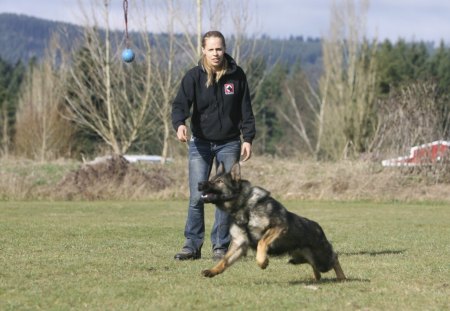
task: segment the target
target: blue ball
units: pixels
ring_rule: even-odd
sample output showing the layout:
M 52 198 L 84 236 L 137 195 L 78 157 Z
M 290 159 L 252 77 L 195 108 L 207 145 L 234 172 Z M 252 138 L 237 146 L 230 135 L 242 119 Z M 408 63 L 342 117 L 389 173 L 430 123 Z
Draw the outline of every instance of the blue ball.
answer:
M 123 50 L 122 55 L 122 60 L 125 62 L 129 63 L 133 61 L 135 57 L 135 56 L 134 52 L 130 49 L 126 48 L 128 49 Z

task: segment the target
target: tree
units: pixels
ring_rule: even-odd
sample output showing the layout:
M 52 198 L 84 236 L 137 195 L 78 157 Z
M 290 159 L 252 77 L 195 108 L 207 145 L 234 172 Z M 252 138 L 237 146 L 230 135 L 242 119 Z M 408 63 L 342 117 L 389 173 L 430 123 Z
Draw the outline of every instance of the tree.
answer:
M 399 83 L 400 79 L 400 75 L 399 71 L 395 57 L 394 51 L 394 47 L 390 41 L 386 39 L 380 46 L 377 54 L 378 88 L 378 94 L 383 95 L 389 94 L 391 87 L 395 87 Z
M 369 43 L 364 37 L 365 19 L 368 8 L 368 0 L 361 1 L 361 7 L 356 7 L 353 0 L 343 0 L 338 3 L 334 1 L 331 10 L 330 29 L 328 35 L 324 37 L 322 42 L 323 58 L 323 72 L 319 82 L 319 92 L 314 88 L 310 82 L 300 75 L 296 84 L 288 83 L 285 88 L 291 113 L 282 114 L 287 123 L 292 127 L 305 144 L 309 153 L 317 159 L 324 158 L 335 160 L 348 155 L 350 148 L 357 152 L 367 151 L 370 146 L 370 142 L 375 130 L 376 122 L 374 110 L 376 83 L 376 64 L 374 55 L 377 46 L 376 39 Z
M 280 103 L 282 101 L 284 80 L 285 82 L 288 69 L 277 63 L 262 81 L 259 89 L 253 102 L 253 108 L 256 119 L 258 131 L 258 135 L 257 139 L 258 145 L 258 149 L 262 153 L 267 153 L 274 154 L 277 150 L 276 144 L 279 143 L 282 136 L 282 130 L 277 116 L 277 112 L 283 112 Z
M 450 132 L 448 125 L 449 117 L 448 110 L 445 115 L 440 108 L 443 104 L 443 98 L 439 96 L 438 88 L 435 82 L 417 81 L 412 83 L 406 84 L 399 88 L 392 91 L 386 99 L 380 101 L 378 105 L 380 123 L 374 141 L 374 145 L 379 152 L 392 156 L 405 153 L 412 146 L 422 144 L 441 139 L 446 139 Z
M 18 96 L 25 72 L 25 68 L 21 62 L 17 62 L 14 66 L 7 63 L 0 58 L 0 131 L 1 137 L 0 152 L 4 155 L 8 155 L 10 150 L 11 138 L 13 135 L 13 126 L 15 122 L 15 115 L 17 107 Z
M 170 155 L 171 143 L 174 139 L 171 129 L 170 113 L 172 101 L 175 96 L 183 74 L 187 68 L 197 64 L 201 48 L 202 16 L 204 9 L 203 0 L 190 1 L 170 0 L 163 3 L 154 1 L 142 1 L 142 6 L 134 11 L 142 24 L 140 25 L 144 59 L 138 59 L 131 65 L 125 65 L 112 57 L 112 46 L 116 43 L 112 40 L 108 22 L 109 0 L 104 0 L 103 21 L 104 32 L 99 30 L 95 17 L 91 17 L 94 21 L 94 27 L 86 27 L 82 50 L 76 55 L 71 73 L 70 91 L 66 97 L 70 113 L 69 117 L 78 125 L 100 137 L 114 153 L 125 153 L 139 137 L 142 141 L 151 132 L 161 146 L 162 159 Z M 157 12 L 151 9 L 153 5 L 158 5 L 165 13 L 152 16 L 152 21 L 163 25 L 164 34 L 150 35 L 146 30 L 148 26 L 147 12 Z M 216 9 L 225 5 L 222 0 L 210 0 L 209 3 L 215 14 L 221 11 Z M 245 63 L 252 68 L 256 67 L 252 58 Z M 251 47 L 240 50 L 237 56 L 248 52 Z M 210 23 L 219 15 L 210 16 Z M 196 14 L 190 14 L 193 10 L 193 6 L 188 4 L 194 4 Z M 240 46 L 245 46 L 245 40 L 240 40 Z M 246 10 L 240 10 L 241 15 Z
M 151 131 L 154 135 L 141 136 L 141 145 L 147 145 L 142 140 L 158 145 L 157 152 L 161 154 L 163 163 L 171 154 L 174 137 L 171 122 L 171 106 L 186 68 L 193 65 L 198 61 L 201 49 L 201 21 L 203 1 L 196 0 L 195 10 L 196 14 L 188 14 L 193 8 L 183 1 L 175 0 L 170 0 L 165 2 L 149 1 L 142 1 L 140 6 L 134 11 L 136 20 L 142 22 L 138 25 L 142 31 L 141 38 L 145 52 L 152 56 L 145 61 L 146 65 L 151 66 L 151 75 L 148 84 L 151 91 L 151 112 L 153 119 Z M 147 29 L 150 20 L 164 32 L 152 35 Z M 158 11 L 152 10 L 153 6 L 158 6 Z M 181 33 L 176 31 L 181 29 Z
M 320 123 L 320 100 L 312 86 L 310 81 L 303 70 L 299 62 L 293 69 L 289 78 L 286 82 L 283 87 L 284 92 L 287 98 L 285 104 L 279 108 L 279 112 L 289 127 L 293 129 L 295 136 L 291 137 L 289 141 L 294 142 L 300 140 L 298 146 L 298 151 L 305 152 L 317 159 L 318 143 L 316 130 L 321 127 L 316 126 Z
M 143 132 L 150 130 L 152 122 L 150 105 L 153 101 L 153 95 L 151 87 L 153 81 L 150 49 L 143 53 L 144 60 L 138 66 L 136 63 L 128 65 L 115 58 L 112 49 L 113 40 L 110 35 L 109 18 L 109 0 L 104 0 L 103 5 L 103 23 L 105 28 L 104 33 L 97 30 L 99 26 L 85 27 L 83 50 L 75 59 L 70 72 L 70 91 L 66 96 L 69 112 L 68 117 L 79 126 L 88 129 L 100 137 L 115 154 L 124 154 Z
M 379 108 L 379 122 L 374 144 L 385 150 L 392 150 L 396 144 L 400 146 L 415 144 L 428 140 L 444 139 L 449 135 L 450 109 L 448 104 L 450 76 L 449 72 L 450 66 L 450 53 L 442 42 L 438 49 L 430 56 L 429 48 L 424 42 L 418 42 L 408 43 L 403 40 L 400 40 L 393 46 L 389 41 L 385 41 L 377 53 L 378 75 L 378 81 L 380 97 Z M 405 113 L 409 116 L 408 123 L 400 117 Z M 398 134 L 405 138 L 401 144 Z M 428 128 L 419 129 L 422 124 Z M 414 120 L 411 125 L 409 120 Z M 402 150 L 394 150 L 396 153 Z
M 429 54 L 428 49 L 423 42 L 417 43 L 416 42 L 408 43 L 403 40 L 399 40 L 395 45 L 391 44 L 389 40 L 385 40 L 376 53 L 377 63 L 377 76 L 378 92 L 383 96 L 387 95 L 391 90 L 412 82 L 418 79 L 427 79 L 429 73 L 428 64 Z
M 438 82 L 439 91 L 442 93 L 450 93 L 450 49 L 445 46 L 444 42 L 441 42 L 439 46 L 435 52 L 430 58 L 428 64 L 428 71 L 433 79 L 436 79 Z
M 443 132 L 443 138 L 448 139 L 450 136 L 450 103 L 449 105 L 450 97 L 450 49 L 446 47 L 442 41 L 439 47 L 436 52 L 431 59 L 429 64 L 430 68 L 431 79 L 435 80 L 437 84 L 437 89 L 439 96 L 439 102 L 440 104 L 437 108 L 441 117 L 440 125 Z
M 62 117 L 64 106 L 63 100 L 66 84 L 66 77 L 67 71 L 58 64 L 58 56 L 64 53 L 59 49 L 57 39 L 53 38 L 44 61 L 40 64 L 31 65 L 28 71 L 20 96 L 16 119 L 15 147 L 17 154 L 41 161 L 54 159 L 61 156 L 65 156 L 69 155 L 72 147 L 71 142 L 73 137 L 74 129 L 70 121 Z
M 153 54 L 153 65 L 155 93 L 158 99 L 154 102 L 155 113 L 158 117 L 158 132 L 160 133 L 162 149 L 162 158 L 166 158 L 169 154 L 174 137 L 171 127 L 171 106 L 185 71 L 189 68 L 197 64 L 201 56 L 201 42 L 205 4 L 203 0 L 197 0 L 189 2 L 177 0 L 170 0 L 165 2 L 161 8 L 165 14 L 152 17 L 160 24 L 160 28 L 164 30 L 164 36 L 155 36 Z M 257 57 L 258 53 L 254 53 L 255 46 L 251 44 L 246 45 L 245 28 L 243 22 L 248 21 L 249 17 L 246 7 L 236 6 L 233 12 L 224 9 L 229 3 L 222 0 L 209 0 L 206 4 L 208 8 L 206 18 L 210 23 L 209 29 L 220 29 L 220 24 L 225 12 L 233 16 L 233 25 L 235 29 L 233 39 L 240 38 L 232 41 L 232 48 L 231 53 L 237 62 L 243 55 L 248 56 L 242 63 L 237 63 L 247 71 L 247 77 L 251 76 L 249 84 L 258 84 L 257 78 L 263 75 L 260 70 L 262 61 Z M 142 12 L 149 11 L 143 8 Z M 178 28 L 180 35 L 176 34 Z M 149 1 L 148 6 L 153 4 Z M 230 45 L 228 40 L 228 49 Z
M 327 158 L 336 159 L 347 156 L 351 148 L 358 153 L 368 151 L 371 138 L 375 130 L 376 122 L 374 111 L 374 104 L 376 85 L 376 61 L 375 54 L 377 46 L 376 38 L 369 43 L 364 37 L 365 23 L 369 0 L 360 1 L 360 7 L 356 7 L 354 0 L 344 0 L 338 5 L 333 2 L 329 34 L 323 40 L 324 72 L 320 82 L 321 106 L 322 119 L 321 119 L 318 139 L 321 152 Z

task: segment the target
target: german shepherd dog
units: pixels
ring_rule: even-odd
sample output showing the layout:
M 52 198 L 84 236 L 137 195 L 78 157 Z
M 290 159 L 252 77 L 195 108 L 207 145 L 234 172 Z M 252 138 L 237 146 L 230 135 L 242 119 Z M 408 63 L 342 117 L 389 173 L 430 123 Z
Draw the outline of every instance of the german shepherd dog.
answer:
M 249 181 L 241 179 L 239 163 L 234 164 L 230 172 L 225 172 L 223 163 L 220 163 L 215 176 L 208 181 L 200 182 L 197 187 L 202 193 L 202 198 L 205 203 L 214 203 L 218 208 L 227 212 L 231 215 L 232 221 L 230 232 L 232 239 L 229 249 L 223 258 L 213 268 L 201 271 L 204 277 L 213 277 L 223 272 L 242 256 L 246 254 L 249 246 L 256 251 L 256 261 L 261 269 L 265 269 L 269 262 L 267 254 L 279 255 L 288 253 L 291 257 L 288 263 L 295 264 L 309 263 L 313 269 L 315 280 L 320 280 L 321 274 L 333 269 L 339 281 L 346 279 L 337 256 L 319 224 L 313 221 L 290 212 L 279 202 L 270 196 L 269 192 L 262 188 L 252 185 Z

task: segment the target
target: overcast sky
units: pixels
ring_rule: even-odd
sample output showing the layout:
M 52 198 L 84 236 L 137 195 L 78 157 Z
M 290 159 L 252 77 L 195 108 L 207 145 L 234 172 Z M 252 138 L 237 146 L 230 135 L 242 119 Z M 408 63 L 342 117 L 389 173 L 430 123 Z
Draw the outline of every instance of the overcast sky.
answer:
M 433 41 L 438 42 L 442 39 L 448 44 L 450 40 L 450 0 L 371 0 L 367 20 L 367 34 L 370 36 L 377 33 L 380 40 L 387 38 L 395 42 L 400 38 L 410 41 Z M 243 1 L 250 1 L 252 13 L 256 18 L 248 33 L 263 33 L 275 38 L 286 38 L 290 36 L 319 37 L 327 33 L 330 10 L 332 0 L 239 0 Z M 78 0 L 0 0 L 0 13 L 7 12 L 24 14 L 51 20 L 64 21 L 77 24 L 82 23 L 79 7 Z M 119 28 L 123 26 L 123 0 L 111 0 L 113 26 Z M 132 8 L 133 0 L 129 0 L 129 18 L 131 26 L 133 21 Z M 229 27 L 230 22 L 225 20 L 223 28 Z M 228 1 L 232 5 L 240 1 Z M 193 0 L 181 0 L 186 1 L 196 2 Z M 154 32 L 158 29 L 149 29 Z M 205 4 L 209 0 L 204 0 Z

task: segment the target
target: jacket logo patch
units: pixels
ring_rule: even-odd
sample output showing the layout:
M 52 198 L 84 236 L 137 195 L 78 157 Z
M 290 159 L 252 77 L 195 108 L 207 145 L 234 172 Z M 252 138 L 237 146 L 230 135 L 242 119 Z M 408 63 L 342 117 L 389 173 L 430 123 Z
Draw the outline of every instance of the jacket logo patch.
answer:
M 234 93 L 234 84 L 232 83 L 226 83 L 224 86 L 225 95 L 233 95 Z

